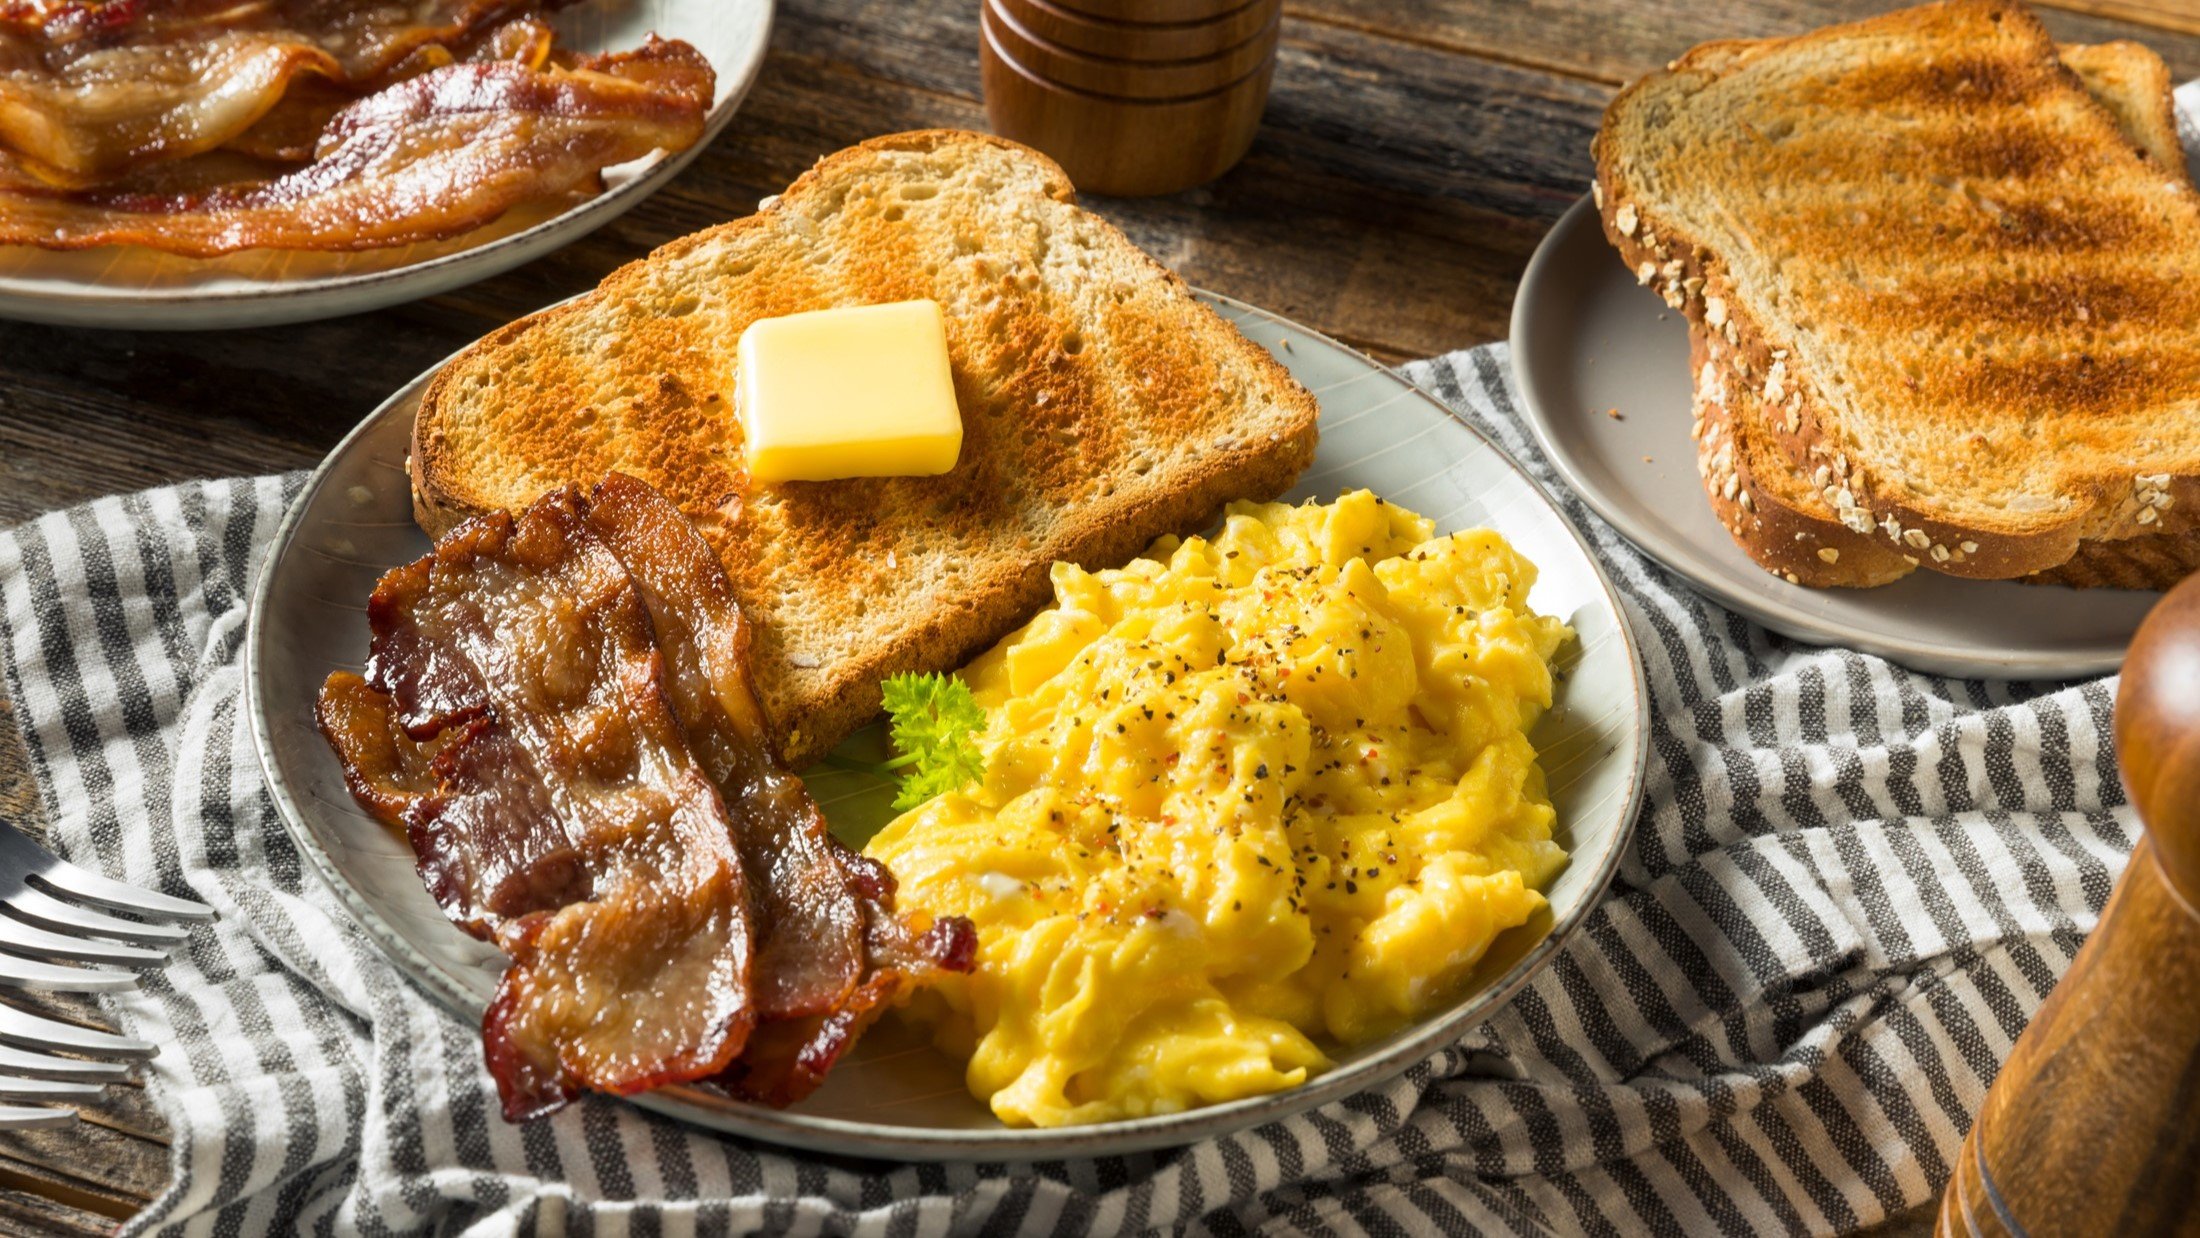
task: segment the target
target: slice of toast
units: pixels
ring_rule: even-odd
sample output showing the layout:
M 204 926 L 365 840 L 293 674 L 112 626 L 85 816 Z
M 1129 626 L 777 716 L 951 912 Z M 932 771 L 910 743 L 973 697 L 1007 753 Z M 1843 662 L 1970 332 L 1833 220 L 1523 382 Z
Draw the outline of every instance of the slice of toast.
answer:
M 1802 448 L 1779 438 L 1801 425 L 1801 410 L 1765 417 L 1756 387 L 1738 382 L 1730 365 L 1721 365 L 1723 338 L 1691 328 L 1691 373 L 1697 374 L 1692 431 L 1700 472 L 1716 515 L 1741 547 L 1771 573 L 1810 587 L 1872 587 L 1905 577 L 1920 561 L 1914 547 L 1895 548 L 1862 514 L 1851 514 L 1857 528 L 1840 522 L 1837 505 L 1842 484 L 1823 463 L 1809 476 L 1791 467 L 1783 453 Z M 2077 71 L 2087 90 L 2117 117 L 2121 129 L 2148 157 L 2182 168 L 2168 69 L 2157 55 L 2133 42 L 2062 46 L 2061 59 Z M 2076 558 L 2053 571 L 2052 583 L 2157 588 L 2191 571 L 2187 538 L 2151 536 L 2083 544 Z
M 1890 546 L 1865 516 L 1852 517 L 1862 528 L 1845 526 L 1813 480 L 1800 475 L 1762 427 L 1767 416 L 1755 386 L 1738 380 L 1724 358 L 1724 341 L 1698 328 L 1690 331 L 1692 372 L 1696 374 L 1691 431 L 1699 472 L 1716 517 L 1738 545 L 1764 569 L 1792 583 L 1816 587 L 1875 587 L 1904 577 L 1916 567 L 1917 557 Z
M 1835 502 L 1817 487 L 1818 478 L 1798 475 L 1770 430 L 1755 387 L 1739 381 L 1723 359 L 1722 341 L 1699 329 L 1691 329 L 1691 359 L 1696 378 L 1691 429 L 1699 472 L 1716 517 L 1746 554 L 1772 574 L 1804 587 L 1876 587 L 1905 577 L 1923 562 L 1915 547 L 1894 545 L 1882 529 L 1857 516 L 1861 529 L 1842 524 Z M 2081 542 L 2075 554 L 2061 565 L 2019 578 L 2022 583 L 2161 591 L 2200 568 L 2200 531 L 2187 530 Z M 1837 497 L 1842 482 L 1828 472 L 1823 478 Z
M 673 242 L 608 277 L 593 294 L 511 324 L 453 359 L 430 384 L 418 414 L 410 459 L 418 520 L 433 535 L 480 511 L 523 506 L 551 486 L 620 471 L 650 482 L 695 520 L 722 559 L 754 629 L 754 677 L 789 766 L 815 761 L 878 709 L 880 680 L 898 671 L 951 669 L 1010 630 L 1047 599 L 1051 563 L 1121 564 L 1162 534 L 1193 530 L 1233 499 L 1275 497 L 1313 458 L 1317 403 L 1283 368 L 1103 220 L 1076 207 L 1072 185 L 1052 161 L 1018 144 L 972 132 L 920 131 L 877 139 L 827 157 L 756 214 Z M 959 464 L 947 475 L 752 486 L 743 471 L 742 430 L 731 398 L 737 338 L 750 322 L 800 310 L 931 297 L 944 307 L 964 439 Z
M 1853 528 L 1866 517 L 1890 542 L 1947 573 L 1994 578 L 2021 577 L 2066 563 L 2083 541 L 2187 530 L 2200 488 L 2200 201 L 2182 176 L 2140 152 L 2064 63 L 2034 17 L 2008 0 L 1952 0 L 1791 39 L 1707 45 L 1621 92 L 1595 142 L 1605 230 L 1639 277 L 1734 349 L 1733 369 L 1800 446 L 1790 460 L 1808 477 L 1822 466 L 1848 481 L 1835 518 Z

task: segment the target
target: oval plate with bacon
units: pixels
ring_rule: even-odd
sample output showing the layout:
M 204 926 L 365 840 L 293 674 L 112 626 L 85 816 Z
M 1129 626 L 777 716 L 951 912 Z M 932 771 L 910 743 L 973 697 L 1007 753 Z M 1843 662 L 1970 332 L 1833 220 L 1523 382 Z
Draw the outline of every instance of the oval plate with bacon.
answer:
M 368 9 L 333 0 L 12 0 L 0 4 L 0 318 L 135 329 L 207 329 L 287 323 L 353 313 L 442 293 L 545 255 L 613 219 L 672 178 L 729 120 L 762 64 L 774 0 L 435 0 L 409 8 L 407 23 L 380 27 Z M 134 107 L 93 127 L 70 123 L 72 100 L 119 73 Z

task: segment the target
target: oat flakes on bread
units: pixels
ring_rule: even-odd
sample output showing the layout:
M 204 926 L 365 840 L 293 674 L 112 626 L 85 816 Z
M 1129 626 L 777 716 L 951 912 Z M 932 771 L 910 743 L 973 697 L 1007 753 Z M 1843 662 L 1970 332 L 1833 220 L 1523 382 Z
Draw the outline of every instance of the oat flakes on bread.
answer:
M 1764 416 L 1756 386 L 1740 381 L 1726 361 L 1724 341 L 1697 328 L 1690 331 L 1690 368 L 1695 377 L 1691 429 L 1698 469 L 1716 518 L 1738 545 L 1763 569 L 1792 583 L 1815 587 L 1876 587 L 1907 576 L 1916 566 L 1915 558 L 1887 544 L 1876 528 L 1855 529 L 1843 525 L 1811 479 L 1800 476 L 1767 436 L 1754 430 Z
M 1765 416 L 1756 386 L 1738 381 L 1724 338 L 1691 327 L 1691 374 L 1696 376 L 1691 435 L 1697 442 L 1696 459 L 1716 517 L 1745 552 L 1772 574 L 1809 587 L 1872 587 L 1907 576 L 1920 561 L 1915 547 L 1894 547 L 1881 529 L 1854 513 L 1848 526 L 1838 517 L 1843 480 L 1822 462 L 1811 475 L 1799 472 L 1781 455 L 1804 447 L 1781 437 L 1798 429 L 1805 414 L 1798 406 L 1778 416 Z M 2153 158 L 2180 158 L 2168 71 L 2159 57 L 2135 43 L 2062 46 L 2061 59 L 2076 70 L 2088 90 L 2115 114 L 2127 137 Z M 2193 567 L 2192 535 L 2155 535 L 2083 544 L 2074 559 L 2027 582 L 2130 587 L 2180 578 Z
M 1793 414 L 1799 471 L 1848 471 L 1851 523 L 1865 519 L 1929 566 L 1958 575 L 2016 578 L 2065 564 L 2084 542 L 2185 532 L 2200 491 L 2200 204 L 2183 176 L 2140 152 L 2066 65 L 2031 14 L 2003 0 L 1952 0 L 1790 39 L 1709 44 L 1621 92 L 1597 137 L 1598 191 L 1607 233 L 1639 276 L 1736 351 L 1735 369 L 1783 424 Z
M 1103 220 L 1080 209 L 1061 169 L 1036 151 L 987 135 L 937 129 L 879 138 L 827 157 L 756 214 L 673 242 L 608 277 L 593 294 L 506 326 L 451 361 L 428 387 L 416 424 L 411 459 L 417 518 L 433 534 L 483 510 L 521 506 L 555 484 L 622 471 L 654 484 L 696 521 L 724 562 L 754 628 L 753 671 L 787 763 L 813 762 L 877 710 L 880 680 L 898 671 L 951 669 L 1025 620 L 1049 595 L 1048 566 L 1058 558 L 1094 566 L 1124 563 L 1159 535 L 1197 528 L 1232 499 L 1273 497 L 1289 487 L 1314 454 L 1316 402 L 1283 368 Z M 806 310 L 925 297 L 943 303 L 965 436 L 960 463 L 946 476 L 801 483 L 751 490 L 742 472 L 741 430 L 728 400 L 739 333 L 752 320 Z
M 1698 328 L 1691 328 L 1691 369 L 1697 376 L 1692 396 L 1692 435 L 1696 440 L 1696 461 L 1715 516 L 1744 552 L 1771 574 L 1803 586 L 1866 588 L 1892 583 L 1909 575 L 1921 562 L 1913 547 L 1896 548 L 1877 525 L 1861 530 L 1840 523 L 1835 502 L 1816 489 L 1816 479 L 1800 476 L 1778 448 L 1776 431 L 1763 430 L 1765 416 L 1755 387 L 1737 380 L 1717 341 Z M 2020 583 L 2080 587 L 2158 590 L 2200 568 L 2200 530 L 2190 530 L 2084 542 L 2064 564 L 2019 579 Z M 1829 476 L 1826 484 L 1838 493 L 1840 479 Z

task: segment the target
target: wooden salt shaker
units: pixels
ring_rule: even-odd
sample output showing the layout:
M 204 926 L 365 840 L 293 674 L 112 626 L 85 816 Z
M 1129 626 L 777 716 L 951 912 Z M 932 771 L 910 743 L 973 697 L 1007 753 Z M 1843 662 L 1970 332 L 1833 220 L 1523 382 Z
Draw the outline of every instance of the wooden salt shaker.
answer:
M 1137 197 L 1174 192 L 1211 180 L 1233 166 L 1250 145 L 1266 102 L 1280 27 L 1281 0 L 981 0 L 981 75 L 988 114 L 995 132 L 1038 148 L 1058 161 L 1080 190 Z
M 2200 576 L 2173 589 L 2146 619 L 2126 655 L 2114 722 L 2122 778 L 2145 831 L 2091 936 L 2017 1043 L 1986 1098 L 1955 1165 L 1938 1220 L 1942 1238 L 2200 1235 Z

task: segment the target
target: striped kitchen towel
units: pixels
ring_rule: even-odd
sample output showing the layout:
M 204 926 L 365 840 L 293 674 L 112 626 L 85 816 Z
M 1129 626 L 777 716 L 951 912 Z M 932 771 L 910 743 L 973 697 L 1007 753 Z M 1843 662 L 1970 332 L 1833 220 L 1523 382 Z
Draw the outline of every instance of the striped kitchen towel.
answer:
M 1842 1231 L 1932 1198 L 1998 1063 L 2081 943 L 2135 839 L 2109 752 L 2110 686 L 1960 683 L 1770 636 L 1693 594 L 1568 500 L 1627 604 L 1654 694 L 1647 809 L 1614 890 L 1570 948 L 1491 1021 L 1387 1086 L 1277 1125 L 1175 1152 L 1102 1162 L 898 1167 L 822 1160 L 698 1132 L 601 1098 L 523 1128 L 499 1120 L 475 1028 L 445 1016 L 391 967 L 301 864 L 262 785 L 240 704 L 244 600 L 261 552 L 298 477 L 190 484 L 59 512 L 0 536 L 0 646 L 61 850 L 114 876 L 210 901 L 222 914 L 175 963 L 111 1005 L 129 1031 L 165 1046 L 147 1076 L 175 1131 L 174 1186 L 125 1232 L 514 1233 L 568 1227 L 595 1233 L 1202 1231 L 1616 1233 Z M 1410 372 L 1551 482 L 1514 416 L 1504 348 L 1494 346 L 1415 366 Z
M 1505 347 L 1495 345 L 1407 367 L 1559 495 L 1622 594 L 1653 697 L 1647 801 L 1625 867 L 1574 943 L 1492 1019 L 1388 1085 L 1277 1124 L 1178 1151 L 1100 1161 L 907 1167 L 808 1157 L 696 1131 L 603 1098 L 519 1128 L 497 1119 L 475 1027 L 453 1020 L 408 985 L 304 869 L 262 785 L 239 702 L 249 580 L 299 476 L 199 483 L 91 503 L 0 533 L 0 664 L 33 756 L 56 846 L 75 861 L 219 908 L 175 963 L 109 1003 L 126 1030 L 165 1047 L 146 1073 L 174 1135 L 174 1184 L 124 1233 L 1021 1233 L 1826 1233 L 1849 1230 L 1934 1198 L 1995 1069 L 2090 930 L 2136 837 L 2109 745 L 2112 683 L 1990 684 L 1919 675 L 1854 652 L 1798 646 L 1709 603 L 1634 550 L 1562 488 L 1518 422 Z

